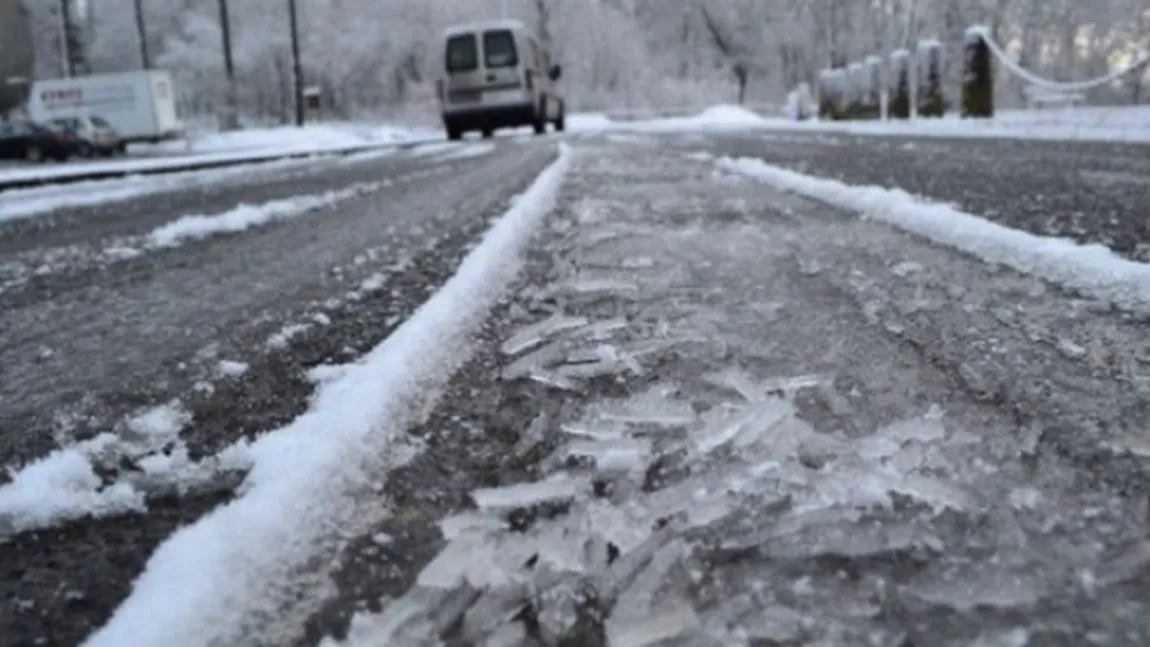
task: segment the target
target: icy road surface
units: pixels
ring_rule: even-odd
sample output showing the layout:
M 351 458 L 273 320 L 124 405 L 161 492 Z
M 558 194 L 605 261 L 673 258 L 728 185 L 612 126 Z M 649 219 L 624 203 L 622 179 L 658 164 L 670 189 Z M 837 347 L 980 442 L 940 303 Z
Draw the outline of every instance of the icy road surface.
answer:
M 1141 645 L 1150 640 L 1150 542 L 1147 538 L 1150 444 L 1138 418 L 1150 406 L 1150 344 L 1137 303 L 1134 264 L 949 216 L 962 204 L 925 211 L 926 228 L 899 197 L 859 188 L 874 160 L 836 166 L 814 153 L 824 142 L 715 135 L 609 135 L 545 141 L 501 141 L 329 165 L 278 186 L 262 178 L 198 196 L 178 188 L 87 211 L 21 219 L 0 234 L 28 270 L 2 289 L 3 459 L 14 468 L 0 491 L 0 573 L 5 574 L 0 644 L 208 645 L 573 647 L 671 645 L 980 646 Z M 931 141 L 932 153 L 993 158 L 997 143 Z M 1036 151 L 1083 178 L 1064 144 L 1034 144 Z M 1030 261 L 1020 272 L 979 259 L 1011 249 Z M 941 190 L 990 191 L 973 177 L 939 179 Z M 845 181 L 844 187 L 793 177 L 786 169 Z M 1064 291 L 1060 284 L 1089 285 L 1097 299 Z M 1046 199 L 1057 206 L 1069 199 L 1055 186 Z M 1004 192 L 1001 225 L 1014 213 Z M 23 462 L 66 448 L 20 472 Z M 892 160 L 909 149 L 879 149 Z M 870 220 L 843 206 L 872 209 Z

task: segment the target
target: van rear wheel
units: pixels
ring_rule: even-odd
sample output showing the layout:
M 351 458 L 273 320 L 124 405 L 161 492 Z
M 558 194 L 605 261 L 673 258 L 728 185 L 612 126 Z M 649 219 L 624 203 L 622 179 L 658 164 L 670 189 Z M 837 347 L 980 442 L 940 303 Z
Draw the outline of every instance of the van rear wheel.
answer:
M 494 133 L 493 129 L 487 128 L 482 130 L 482 136 L 484 139 L 488 139 L 492 138 Z
M 462 131 L 457 128 L 448 127 L 446 130 L 447 134 L 448 141 L 456 141 L 461 140 L 463 135 Z

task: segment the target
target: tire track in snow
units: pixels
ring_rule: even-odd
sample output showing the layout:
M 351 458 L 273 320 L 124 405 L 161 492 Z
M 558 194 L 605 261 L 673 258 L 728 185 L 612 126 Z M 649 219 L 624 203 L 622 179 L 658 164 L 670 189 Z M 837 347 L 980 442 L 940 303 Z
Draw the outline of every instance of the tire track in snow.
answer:
M 425 386 L 443 382 L 468 355 L 466 332 L 479 324 L 518 269 L 517 260 L 551 203 L 569 160 L 564 150 L 556 161 L 495 225 L 461 265 L 457 273 L 417 313 L 359 363 L 320 390 L 311 411 L 283 429 L 266 435 L 252 447 L 257 459 L 240 498 L 170 538 L 154 554 L 132 593 L 109 622 L 84 644 L 89 645 L 168 645 L 172 635 L 181 635 L 186 645 L 260 644 L 259 635 L 271 635 L 270 645 L 285 638 L 275 627 L 300 621 L 291 614 L 281 616 L 300 592 L 317 586 L 309 581 L 316 557 L 331 553 L 341 534 L 366 523 L 358 497 L 370 492 L 370 481 L 411 457 L 418 447 L 402 445 L 401 434 L 417 418 Z

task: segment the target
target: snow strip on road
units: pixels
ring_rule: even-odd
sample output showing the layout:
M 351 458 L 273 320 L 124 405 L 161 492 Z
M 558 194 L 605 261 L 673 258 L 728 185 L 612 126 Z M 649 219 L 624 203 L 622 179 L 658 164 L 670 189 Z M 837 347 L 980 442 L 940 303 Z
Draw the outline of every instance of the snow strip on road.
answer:
M 255 172 L 287 169 L 295 166 L 312 165 L 324 157 L 318 156 L 308 158 L 279 160 L 242 167 L 232 167 L 221 169 L 181 172 L 156 176 L 130 176 L 120 179 L 98 180 L 60 186 L 54 185 L 43 187 L 6 191 L 0 194 L 0 223 L 52 212 L 58 209 L 82 207 L 126 201 L 135 198 L 175 191 L 189 187 L 219 182 L 235 177 L 249 177 Z
M 200 239 L 223 233 L 237 233 L 278 220 L 288 219 L 368 193 L 378 190 L 386 185 L 383 181 L 352 185 L 347 188 L 274 200 L 258 205 L 242 204 L 225 212 L 209 215 L 187 215 L 160 227 L 148 234 L 147 241 L 149 247 L 171 247 L 178 246 L 187 239 Z
M 409 444 L 404 433 L 426 403 L 428 385 L 445 382 L 470 353 L 469 333 L 479 325 L 521 267 L 522 256 L 535 230 L 552 208 L 570 161 L 570 151 L 562 144 L 558 156 L 465 259 L 454 276 L 388 338 L 340 376 L 319 388 L 310 410 L 285 427 L 261 437 L 250 447 L 255 463 L 242 488 L 240 497 L 171 536 L 153 554 L 131 593 L 107 623 L 84 643 L 87 647 L 168 646 L 177 635 L 183 647 L 250 643 L 251 633 L 270 630 L 264 623 L 300 623 L 303 616 L 282 617 L 285 607 L 300 597 L 299 580 L 334 549 L 332 544 L 362 528 L 374 515 L 364 514 L 357 498 L 392 465 L 408 460 L 419 448 Z M 383 507 L 376 493 L 370 505 Z
M 1039 236 L 1003 226 L 943 204 L 933 203 L 900 190 L 873 186 L 851 186 L 838 181 L 799 173 L 752 158 L 719 158 L 716 163 L 721 170 L 740 174 L 846 209 L 859 212 L 866 217 L 973 255 L 987 262 L 1000 264 L 1046 280 L 1136 314 L 1150 314 L 1150 265 L 1123 259 L 1101 244 L 1080 245 L 1069 239 Z
M 442 161 L 466 159 L 483 156 L 490 154 L 496 150 L 495 144 L 488 142 L 482 142 L 467 145 L 455 150 L 450 150 L 446 153 L 435 157 L 435 161 Z

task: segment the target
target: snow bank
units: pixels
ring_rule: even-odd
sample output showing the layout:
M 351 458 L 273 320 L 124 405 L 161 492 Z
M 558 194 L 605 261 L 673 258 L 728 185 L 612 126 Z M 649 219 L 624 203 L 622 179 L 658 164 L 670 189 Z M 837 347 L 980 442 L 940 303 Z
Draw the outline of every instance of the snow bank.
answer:
M 942 204 L 928 202 L 900 190 L 871 186 L 852 186 L 833 180 L 806 175 L 749 158 L 722 158 L 716 161 L 721 169 L 749 176 L 785 190 L 793 191 L 842 208 L 860 212 L 867 217 L 976 256 L 987 262 L 1004 265 L 1023 273 L 1036 276 L 1137 314 L 1150 314 L 1150 266 L 1120 258 L 1102 245 L 1080 245 L 1071 240 L 1034 235 L 997 224 Z
M 192 140 L 187 150 L 196 153 L 215 153 L 231 151 L 269 150 L 280 151 L 318 151 L 349 148 L 367 145 L 395 143 L 441 137 L 441 133 L 427 129 L 406 129 L 389 126 L 378 126 L 355 124 L 314 124 L 300 128 L 288 127 L 255 129 L 211 134 Z
M 716 105 L 705 109 L 695 115 L 619 123 L 614 128 L 620 130 L 651 132 L 675 132 L 720 129 L 741 129 L 751 127 L 760 127 L 770 122 L 746 108 L 730 105 Z
M 250 446 L 255 463 L 237 499 L 173 534 L 153 554 L 130 595 L 101 629 L 83 643 L 89 647 L 168 646 L 176 635 L 185 647 L 249 643 L 252 632 L 270 628 L 260 623 L 301 623 L 303 618 L 281 612 L 301 594 L 299 577 L 305 578 L 318 561 L 329 555 L 340 538 L 364 531 L 371 520 L 356 497 L 369 496 L 366 509 L 379 509 L 380 499 L 369 487 L 392 466 L 406 462 L 417 450 L 404 433 L 428 398 L 426 386 L 446 381 L 471 352 L 468 339 L 521 267 L 521 257 L 532 235 L 553 205 L 571 156 L 563 144 L 558 157 L 512 206 L 461 264 L 456 274 L 384 342 L 338 377 L 318 388 L 311 409 L 288 425 L 264 436 Z
M 1142 106 L 1125 107 L 1086 107 L 1040 110 L 1000 110 L 993 119 L 961 119 L 953 115 L 942 118 L 901 121 L 871 121 L 841 122 L 811 121 L 796 123 L 783 120 L 768 120 L 763 124 L 771 127 L 865 135 L 957 137 L 968 138 L 1003 138 L 1086 141 L 1150 142 L 1150 107 Z
M 603 113 L 578 113 L 569 115 L 566 117 L 566 124 L 568 132 L 596 132 L 613 129 L 617 124 Z
M 280 154 L 328 154 L 375 146 L 383 147 L 405 143 L 443 140 L 443 133 L 429 129 L 404 129 L 379 125 L 349 124 L 320 124 L 301 128 L 289 127 L 245 130 L 236 132 L 208 134 L 187 141 L 135 146 L 132 151 L 145 151 L 149 154 L 142 157 L 96 162 L 81 162 L 52 167 L 24 166 L 0 169 L 0 183 L 32 179 L 53 179 L 97 173 L 126 173 L 177 168 L 191 161 L 200 163 L 240 161 Z
M 613 120 L 602 114 L 586 115 L 587 121 L 572 130 L 593 132 L 620 131 L 675 132 L 730 128 L 759 128 L 767 130 L 797 130 L 865 135 L 1040 139 L 1057 140 L 1150 142 L 1150 107 L 1142 106 L 1120 107 L 1084 107 L 1043 110 L 1002 110 L 989 120 L 963 119 L 951 115 L 944 118 L 901 121 L 848 121 L 842 122 L 811 120 L 797 121 L 779 116 L 765 117 L 739 106 L 717 105 L 691 116 L 634 120 Z

